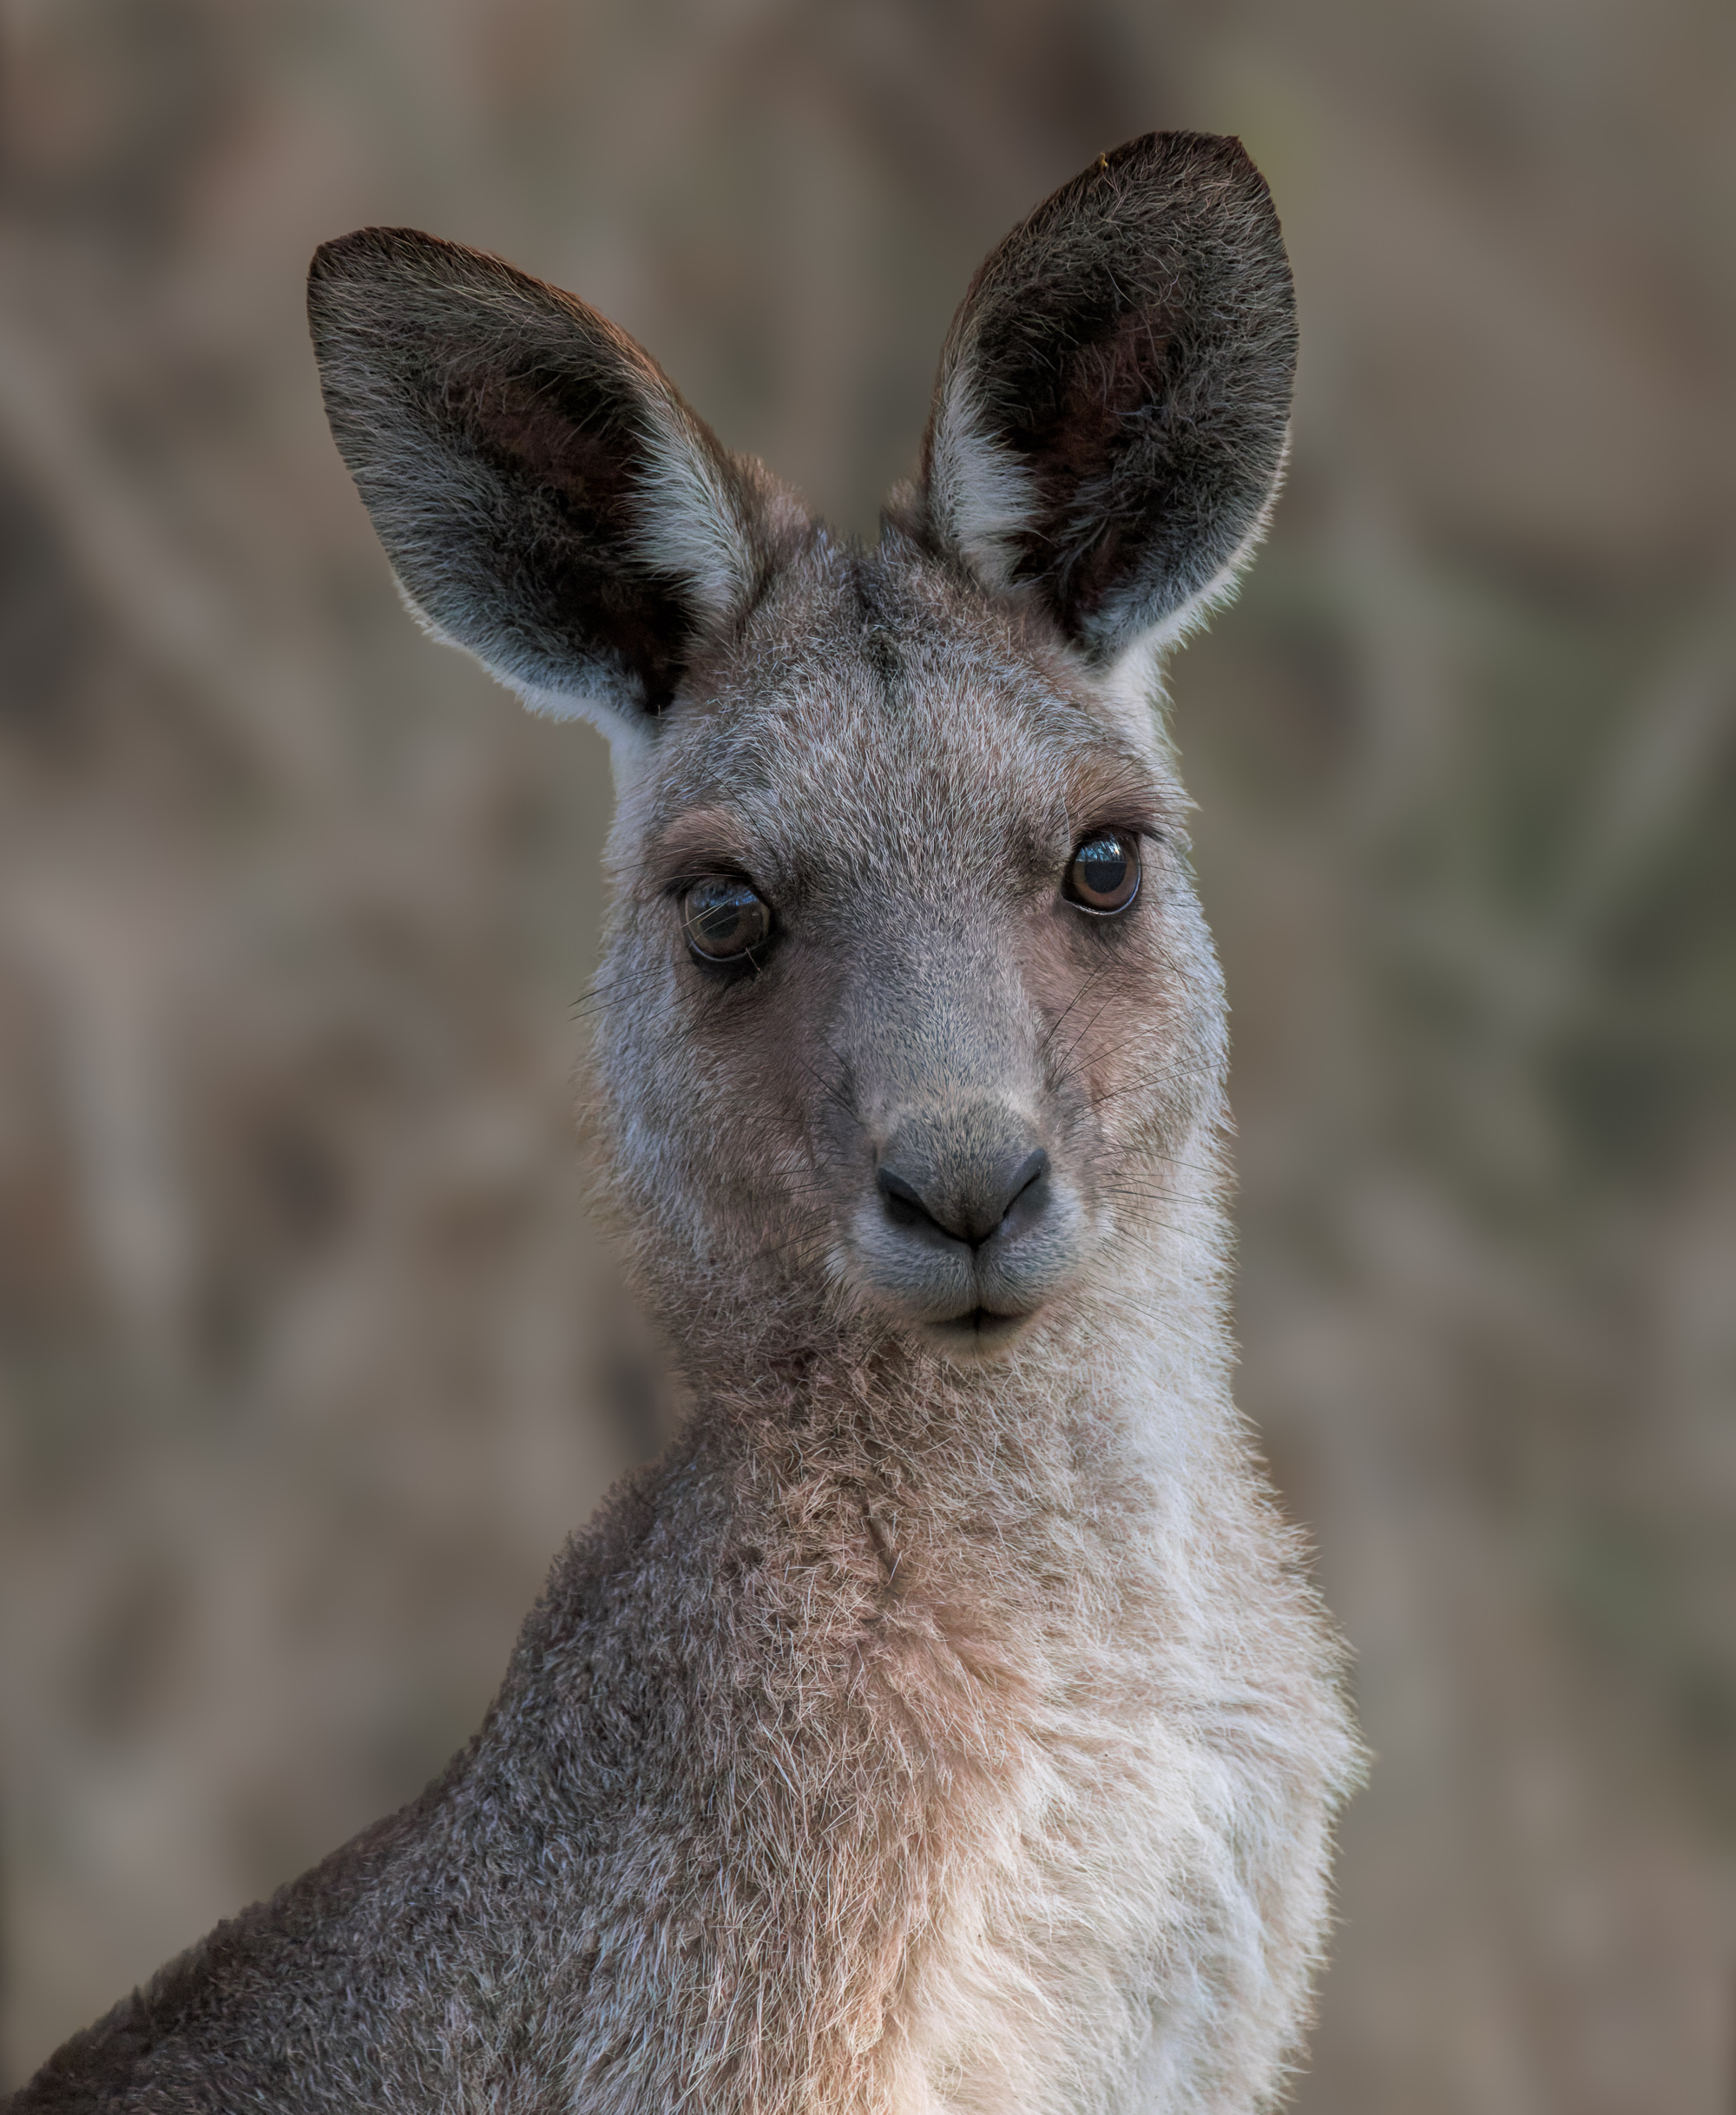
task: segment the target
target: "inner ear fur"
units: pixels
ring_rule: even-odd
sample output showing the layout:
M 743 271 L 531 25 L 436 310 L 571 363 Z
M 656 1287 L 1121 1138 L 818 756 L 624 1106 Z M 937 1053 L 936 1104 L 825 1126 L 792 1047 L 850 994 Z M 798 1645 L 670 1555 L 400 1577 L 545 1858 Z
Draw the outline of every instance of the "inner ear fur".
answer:
M 411 230 L 368 228 L 322 246 L 309 271 L 309 320 L 332 430 L 407 597 L 430 629 L 470 651 L 539 710 L 642 723 L 665 708 L 697 649 L 738 623 L 760 591 L 770 566 L 780 497 L 760 467 L 729 455 L 639 346 L 581 301 L 488 255 Z
M 1105 155 L 1042 204 L 984 260 L 955 318 L 943 352 L 915 499 L 919 534 L 993 590 L 1037 601 L 1092 662 L 1106 662 L 1144 634 L 1177 629 L 1228 584 L 1262 530 L 1283 465 L 1297 346 L 1292 285 L 1276 214 L 1266 185 L 1237 141 L 1213 135 L 1150 134 Z

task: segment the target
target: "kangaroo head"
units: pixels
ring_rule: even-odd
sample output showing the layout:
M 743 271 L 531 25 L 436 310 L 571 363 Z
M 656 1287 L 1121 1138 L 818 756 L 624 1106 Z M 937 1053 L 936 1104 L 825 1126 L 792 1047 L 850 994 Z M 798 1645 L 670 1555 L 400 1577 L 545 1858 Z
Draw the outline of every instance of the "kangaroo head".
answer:
M 489 257 L 407 231 L 366 230 L 321 248 L 312 268 L 310 308 L 331 424 L 413 610 L 547 714 L 592 717 L 611 737 L 620 800 L 608 851 L 612 891 L 595 1060 L 601 1121 L 645 1284 L 690 1347 L 875 1338 L 900 1354 L 967 1364 L 1044 1332 L 1165 1235 L 1218 1121 L 1223 1038 L 1220 983 L 1187 874 L 1181 801 L 1158 720 L 1157 655 L 1230 587 L 1262 529 L 1282 466 L 1295 346 L 1292 285 L 1266 187 L 1234 141 L 1160 134 L 1108 154 L 1040 207 L 981 267 L 948 335 L 917 478 L 893 495 L 872 550 L 839 543 L 758 465 L 728 454 L 639 347 L 582 303 Z

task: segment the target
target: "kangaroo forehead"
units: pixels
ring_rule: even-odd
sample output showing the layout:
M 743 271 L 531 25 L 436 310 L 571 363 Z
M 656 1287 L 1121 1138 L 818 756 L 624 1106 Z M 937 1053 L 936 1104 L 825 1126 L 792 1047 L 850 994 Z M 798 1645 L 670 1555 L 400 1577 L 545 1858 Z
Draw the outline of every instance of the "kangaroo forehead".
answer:
M 750 630 L 678 731 L 659 776 L 653 833 L 663 858 L 677 866 L 706 854 L 740 859 L 819 846 L 874 866 L 1002 861 L 1009 848 L 1046 864 L 1082 829 L 1111 820 L 1141 828 L 1173 820 L 1180 798 L 1157 762 L 1092 712 L 1073 688 L 1066 668 L 1022 649 L 1015 636 L 990 637 L 943 592 L 883 595 L 866 606 L 838 580 L 810 584 L 793 607 L 766 613 L 765 636 Z
M 1161 827 L 1176 803 L 1147 764 L 1094 728 L 1074 707 L 1060 726 L 1010 718 L 998 702 L 969 685 L 901 702 L 840 695 L 835 682 L 756 700 L 734 724 L 711 731 L 704 759 L 692 758 L 660 801 L 651 842 L 668 880 L 718 862 L 786 872 L 793 878 L 843 866 L 866 873 L 991 873 L 1026 866 L 1048 871 L 1084 831 L 1113 823 L 1141 831 Z

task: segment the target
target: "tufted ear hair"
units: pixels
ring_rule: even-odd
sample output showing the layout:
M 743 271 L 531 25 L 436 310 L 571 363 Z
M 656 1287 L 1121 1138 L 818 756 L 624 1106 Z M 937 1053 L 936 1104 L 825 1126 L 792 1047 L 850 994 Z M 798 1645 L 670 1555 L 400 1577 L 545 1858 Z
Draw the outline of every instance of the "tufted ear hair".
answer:
M 758 465 L 729 456 L 646 353 L 586 305 L 492 257 L 410 230 L 368 228 L 322 246 L 312 262 L 308 291 L 310 322 L 331 428 L 412 609 L 434 635 L 468 649 L 537 711 L 594 718 L 613 735 L 652 728 L 697 651 L 737 626 L 765 584 L 780 525 L 797 511 Z
M 1282 471 L 1296 352 L 1293 292 L 1279 224 L 1266 183 L 1235 139 L 1174 132 L 1148 135 L 1108 153 L 1049 199 L 989 255 L 963 299 L 944 348 L 915 498 L 917 533 L 991 590 L 1038 603 L 1092 662 L 1104 664 L 1139 641 L 1162 643 L 1227 592 L 1264 528 Z

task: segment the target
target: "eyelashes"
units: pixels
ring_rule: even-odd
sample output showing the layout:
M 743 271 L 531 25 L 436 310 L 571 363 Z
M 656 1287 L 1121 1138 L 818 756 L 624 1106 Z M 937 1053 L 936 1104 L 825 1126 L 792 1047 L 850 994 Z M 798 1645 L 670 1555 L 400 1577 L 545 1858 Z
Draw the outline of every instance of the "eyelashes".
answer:
M 1139 895 L 1141 876 L 1138 835 L 1130 830 L 1113 827 L 1095 830 L 1079 844 L 1067 869 L 1063 882 L 1063 894 L 1081 911 L 1095 917 L 1115 917 L 1128 909 Z
M 713 965 L 757 965 L 772 936 L 773 922 L 772 907 L 743 877 L 717 873 L 693 882 L 681 895 L 681 920 L 689 952 L 699 962 Z

